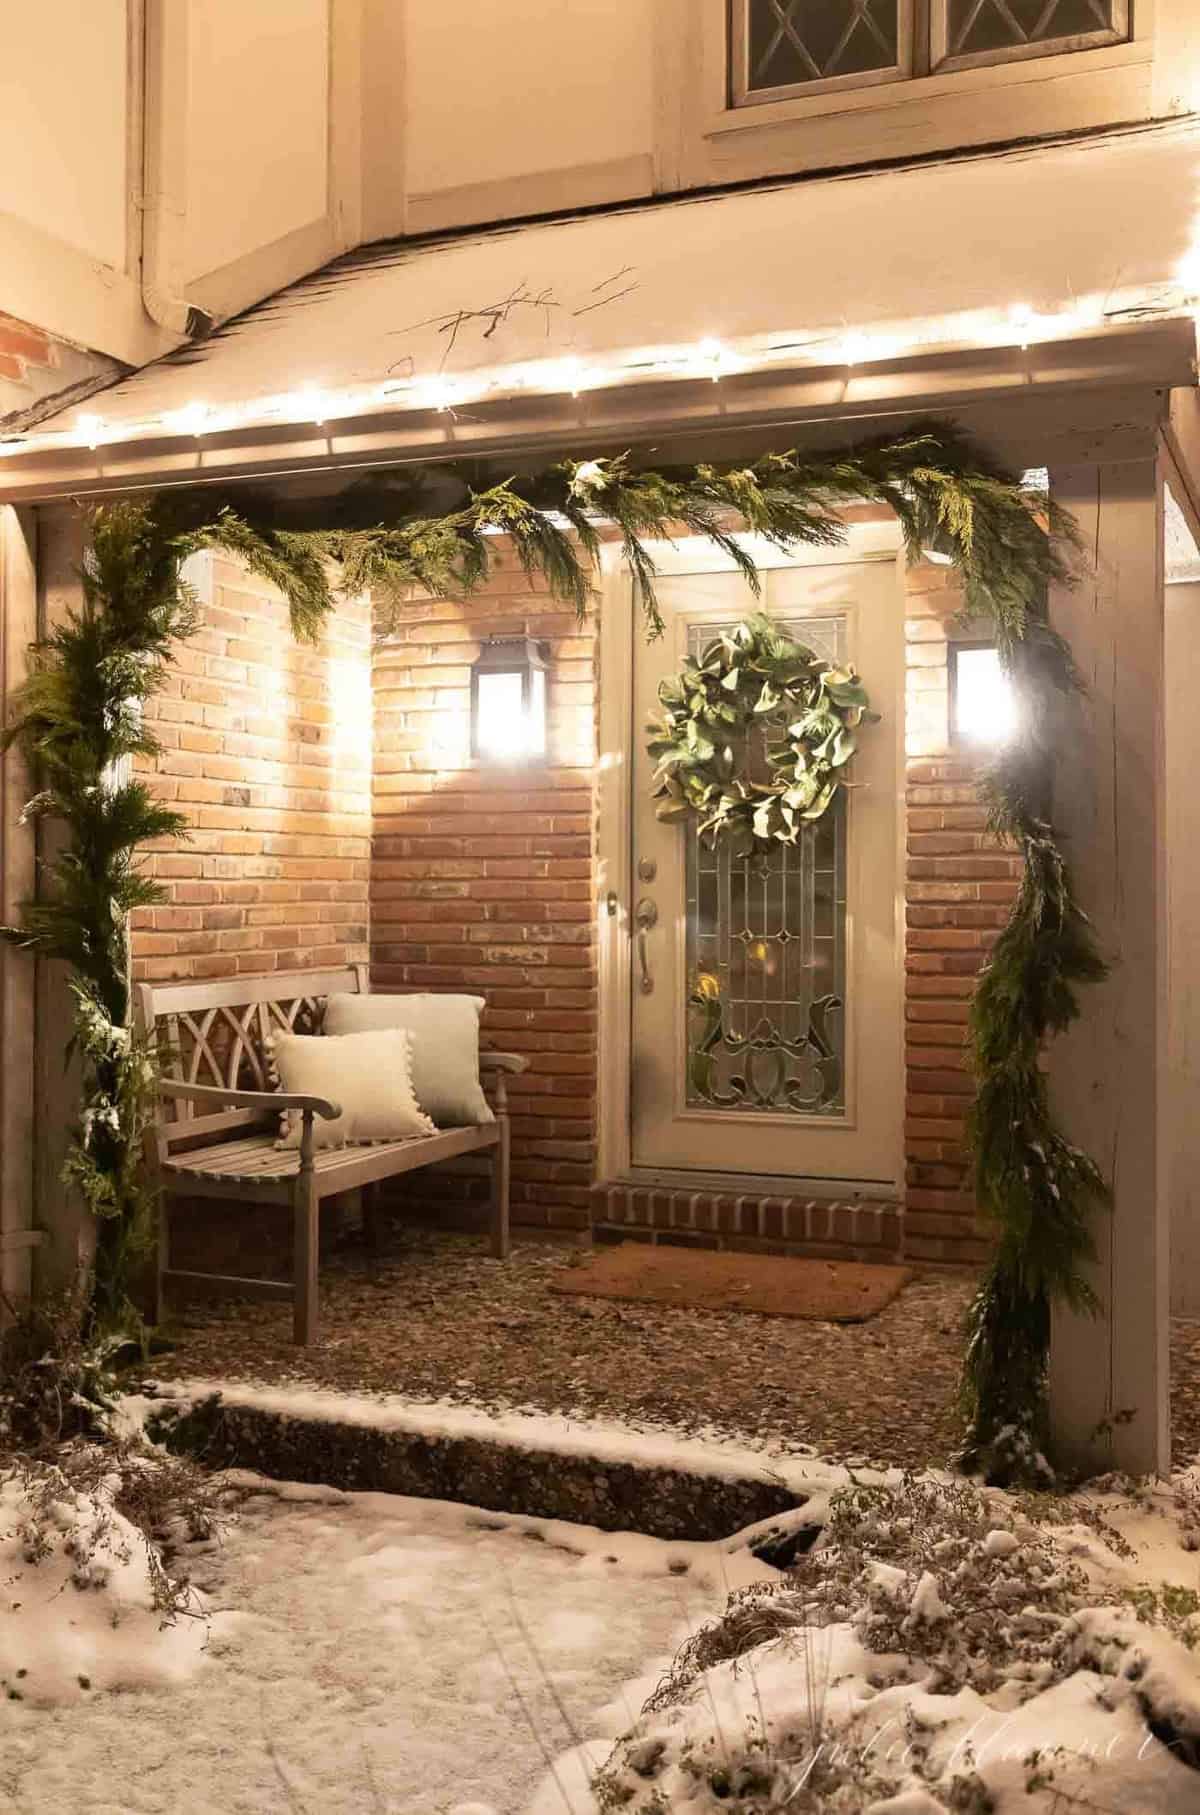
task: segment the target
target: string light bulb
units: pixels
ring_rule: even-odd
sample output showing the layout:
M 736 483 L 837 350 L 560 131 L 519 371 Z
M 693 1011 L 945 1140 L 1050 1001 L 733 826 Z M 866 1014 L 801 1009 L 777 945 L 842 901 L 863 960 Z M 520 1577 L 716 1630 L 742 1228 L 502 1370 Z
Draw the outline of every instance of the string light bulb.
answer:
M 200 436 L 210 424 L 210 410 L 208 405 L 201 402 L 194 402 L 181 409 L 167 414 L 164 419 L 166 426 L 181 435 Z
M 452 411 L 456 403 L 461 402 L 462 397 L 451 382 L 443 378 L 439 377 L 426 380 L 418 387 L 419 395 L 419 407 L 445 413 Z
M 330 413 L 331 400 L 320 386 L 311 383 L 303 386 L 289 398 L 285 399 L 285 408 L 290 406 L 296 414 L 293 419 L 311 421 L 319 426 L 323 425 Z
M 696 350 L 696 358 L 701 365 L 710 369 L 709 374 L 713 383 L 718 383 L 727 360 L 726 350 L 720 341 L 710 337 L 702 340 Z
M 1177 285 L 1192 303 L 1200 297 L 1200 245 L 1191 248 L 1180 262 L 1175 273 Z

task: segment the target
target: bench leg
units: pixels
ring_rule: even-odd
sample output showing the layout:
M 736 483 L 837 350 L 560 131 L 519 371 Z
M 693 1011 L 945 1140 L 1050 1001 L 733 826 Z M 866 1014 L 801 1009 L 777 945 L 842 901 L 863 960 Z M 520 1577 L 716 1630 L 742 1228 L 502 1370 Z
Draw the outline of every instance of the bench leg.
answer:
M 361 1204 L 363 1233 L 367 1252 L 372 1260 L 378 1260 L 383 1248 L 382 1214 L 379 1182 L 373 1182 L 363 1187 Z
M 164 1276 L 169 1269 L 170 1201 L 164 1190 L 159 1196 L 157 1211 L 157 1243 L 152 1316 L 154 1327 L 161 1327 L 165 1314 L 165 1289 Z
M 503 1113 L 497 1116 L 499 1140 L 493 1151 L 491 1191 L 491 1234 L 493 1256 L 499 1259 L 508 1259 L 510 1248 L 509 1212 L 510 1184 L 510 1142 L 508 1117 Z
M 300 1169 L 294 1189 L 294 1340 L 298 1345 L 311 1346 L 318 1338 L 319 1203 L 312 1163 L 310 1112 L 305 1111 L 309 1141 L 302 1144 Z

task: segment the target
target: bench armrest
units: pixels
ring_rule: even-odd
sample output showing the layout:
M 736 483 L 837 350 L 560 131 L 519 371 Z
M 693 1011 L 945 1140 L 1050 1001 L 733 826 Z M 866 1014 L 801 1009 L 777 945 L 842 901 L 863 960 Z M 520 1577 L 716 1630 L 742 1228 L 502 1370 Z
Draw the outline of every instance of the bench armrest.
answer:
M 488 1069 L 515 1074 L 523 1073 L 528 1069 L 529 1061 L 524 1055 L 486 1049 L 481 1049 L 479 1053 L 479 1062 L 481 1071 Z
M 278 1112 L 287 1111 L 310 1112 L 325 1119 L 334 1119 L 342 1114 L 341 1106 L 322 1098 L 310 1095 L 228 1089 L 224 1087 L 189 1083 L 169 1078 L 161 1078 L 158 1085 L 161 1094 L 168 1097 L 193 1101 L 213 1108 L 230 1107 Z

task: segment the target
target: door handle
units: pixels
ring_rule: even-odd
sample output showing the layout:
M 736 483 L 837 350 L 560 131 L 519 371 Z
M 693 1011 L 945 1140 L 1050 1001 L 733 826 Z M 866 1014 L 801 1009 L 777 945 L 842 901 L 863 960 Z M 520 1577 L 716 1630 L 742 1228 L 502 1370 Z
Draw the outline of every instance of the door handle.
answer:
M 658 911 L 655 903 L 649 897 L 643 897 L 636 905 L 634 919 L 637 932 L 637 946 L 640 971 L 640 988 L 642 993 L 647 995 L 653 992 L 654 982 L 649 970 L 647 936 L 658 922 Z

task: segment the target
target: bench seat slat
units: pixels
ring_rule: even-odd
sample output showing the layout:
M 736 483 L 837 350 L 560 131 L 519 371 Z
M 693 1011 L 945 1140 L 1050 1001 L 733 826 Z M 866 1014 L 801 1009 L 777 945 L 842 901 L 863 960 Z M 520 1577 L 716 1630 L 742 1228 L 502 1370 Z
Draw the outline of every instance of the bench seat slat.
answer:
M 331 1195 L 380 1178 L 415 1169 L 461 1153 L 496 1145 L 498 1135 L 495 1123 L 477 1127 L 455 1128 L 398 1141 L 317 1150 L 312 1161 L 321 1195 Z M 229 1185 L 275 1185 L 290 1182 L 299 1173 L 299 1151 L 277 1148 L 271 1138 L 223 1143 L 169 1156 L 163 1164 L 164 1182 L 175 1191 L 185 1193 L 192 1183 L 208 1182 Z

